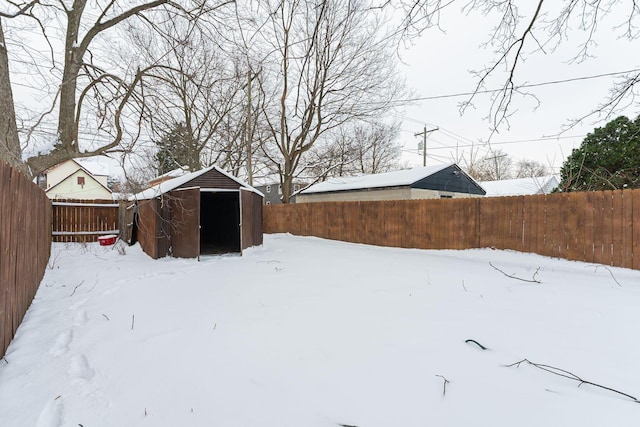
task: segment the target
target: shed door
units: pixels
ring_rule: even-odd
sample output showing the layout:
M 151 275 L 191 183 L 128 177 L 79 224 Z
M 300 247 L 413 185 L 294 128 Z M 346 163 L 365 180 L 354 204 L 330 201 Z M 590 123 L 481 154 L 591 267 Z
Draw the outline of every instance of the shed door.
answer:
M 241 250 L 242 250 L 255 245 L 253 237 L 253 217 L 254 205 L 253 194 L 252 192 L 241 188 L 240 194 L 241 202 L 240 200 L 241 218 L 240 226 L 241 244 Z
M 192 189 L 176 190 L 169 192 L 169 198 L 168 202 L 171 213 L 171 238 L 170 238 L 172 254 L 174 257 L 191 258 L 198 258 L 200 254 L 200 188 L 190 188 Z

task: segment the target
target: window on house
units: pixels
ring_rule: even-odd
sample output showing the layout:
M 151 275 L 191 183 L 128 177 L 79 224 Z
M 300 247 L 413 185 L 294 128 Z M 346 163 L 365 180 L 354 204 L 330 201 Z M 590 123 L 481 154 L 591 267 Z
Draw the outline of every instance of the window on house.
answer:
M 84 186 L 85 184 L 85 177 L 80 176 L 78 177 L 77 178 L 77 184 L 81 186 Z
M 266 187 L 266 192 L 269 193 L 270 193 L 271 189 L 271 187 L 272 186 L 268 185 Z

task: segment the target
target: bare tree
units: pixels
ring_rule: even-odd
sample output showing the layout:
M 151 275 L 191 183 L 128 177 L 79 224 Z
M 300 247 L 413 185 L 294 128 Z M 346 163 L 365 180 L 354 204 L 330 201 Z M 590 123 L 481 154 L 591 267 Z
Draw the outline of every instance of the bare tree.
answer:
M 501 89 L 492 95 L 492 104 L 488 115 L 494 131 L 508 123 L 513 99 L 516 95 L 533 96 L 523 90 L 524 82 L 520 80 L 518 74 L 523 62 L 554 51 L 558 46 L 569 39 L 581 38 L 573 55 L 567 60 L 579 62 L 589 60 L 593 47 L 597 45 L 598 32 L 606 21 L 611 24 L 605 31 L 615 31 L 620 39 L 637 40 L 640 35 L 640 5 L 637 1 L 627 2 L 620 0 L 579 0 L 519 2 L 512 0 L 380 0 L 381 7 L 393 6 L 402 10 L 404 18 L 400 30 L 406 38 L 419 36 L 428 28 L 446 26 L 440 19 L 444 9 L 460 6 L 462 13 L 468 14 L 477 12 L 497 20 L 497 24 L 485 40 L 484 46 L 492 49 L 495 55 L 488 65 L 474 72 L 477 79 L 474 94 L 460 106 L 463 111 L 472 104 L 476 95 L 487 89 L 486 84 L 492 77 L 499 76 L 503 83 Z M 570 123 L 569 127 L 592 115 L 604 115 L 608 118 L 624 107 L 636 104 L 637 87 L 640 82 L 640 71 L 634 70 L 622 76 L 612 88 L 608 97 L 583 116 Z M 611 21 L 621 15 L 620 21 Z
M 359 126 L 355 128 L 354 135 L 355 143 L 358 149 L 357 154 L 358 172 L 365 174 L 372 174 L 386 172 L 400 168 L 401 145 L 397 141 L 399 129 L 399 125 L 386 125 L 378 123 L 365 127 Z
M 24 52 L 22 60 L 29 68 L 42 71 L 42 79 L 49 81 L 55 91 L 42 94 L 43 103 L 50 102 L 50 107 L 46 108 L 34 119 L 25 135 L 25 144 L 31 142 L 34 130 L 52 117 L 56 130 L 52 148 L 30 158 L 28 163 L 33 175 L 64 159 L 128 150 L 139 135 L 136 130 L 128 131 L 129 125 L 138 126 L 146 113 L 143 102 L 145 82 L 150 79 L 158 79 L 157 70 L 167 67 L 162 64 L 133 64 L 126 73 L 118 74 L 110 66 L 108 57 L 101 48 L 101 43 L 120 41 L 114 30 L 129 20 L 136 19 L 152 23 L 172 19 L 176 16 L 186 14 L 193 18 L 209 12 L 221 3 L 211 6 L 204 0 L 181 0 L 177 2 L 166 0 L 98 0 L 91 2 L 84 0 L 40 0 L 33 3 L 27 16 L 23 14 L 18 18 L 31 19 L 41 27 L 41 38 L 49 52 L 42 52 L 32 46 L 21 46 Z M 0 77 L 3 81 L 0 86 L 8 84 L 9 75 L 3 73 Z M 81 148 L 80 142 L 82 134 L 90 137 Z M 22 70 L 12 70 L 18 74 Z
M 318 0 L 313 1 L 291 0 L 268 0 L 257 4 L 256 16 L 263 17 L 254 24 L 261 29 L 261 43 L 265 45 L 264 51 L 269 52 L 267 60 L 277 61 L 278 67 L 264 67 L 261 89 L 265 94 L 262 116 L 269 130 L 269 140 L 265 142 L 264 154 L 276 166 L 282 182 L 283 202 L 288 203 L 292 190 L 292 181 L 303 162 L 305 154 L 330 131 L 351 121 L 372 118 L 391 108 L 404 94 L 402 83 L 398 80 L 393 61 L 394 39 L 384 32 L 380 16 L 373 15 L 367 5 L 360 1 Z
M 504 152 L 500 150 L 492 151 L 481 159 L 475 171 L 474 179 L 481 181 L 491 181 L 509 179 L 511 178 L 512 159 Z
M 11 83 L 7 43 L 4 36 L 3 19 L 10 19 L 19 16 L 30 16 L 32 9 L 40 0 L 33 0 L 25 3 L 20 3 L 8 2 L 8 7 L 6 11 L 0 9 L 0 158 L 12 166 L 25 170 L 25 166 L 22 160 L 22 155 L 16 119 L 15 108 Z
M 224 167 L 236 157 L 231 153 L 242 153 L 242 132 L 245 114 L 243 91 L 244 73 L 235 57 L 224 50 L 209 27 L 185 17 L 179 17 L 153 25 L 161 31 L 152 32 L 145 26 L 131 26 L 128 33 L 135 48 L 133 54 L 144 59 L 148 63 L 164 63 L 170 66 L 156 72 L 161 77 L 153 86 L 147 87 L 146 94 L 147 106 L 154 112 L 149 118 L 150 132 L 157 139 L 169 134 L 179 123 L 187 155 L 185 167 L 192 171 L 200 169 L 204 160 L 207 165 L 216 163 Z
M 396 140 L 398 136 L 398 125 L 373 124 L 360 124 L 353 126 L 345 126 L 332 133 L 331 137 L 326 138 L 319 142 L 308 152 L 296 178 L 302 178 L 308 181 L 323 181 L 330 177 L 380 173 L 400 169 L 400 159 L 401 147 Z
M 521 178 L 540 177 L 544 176 L 549 175 L 549 168 L 543 164 L 537 161 L 533 160 L 524 159 L 517 162 L 515 166 L 515 178 Z

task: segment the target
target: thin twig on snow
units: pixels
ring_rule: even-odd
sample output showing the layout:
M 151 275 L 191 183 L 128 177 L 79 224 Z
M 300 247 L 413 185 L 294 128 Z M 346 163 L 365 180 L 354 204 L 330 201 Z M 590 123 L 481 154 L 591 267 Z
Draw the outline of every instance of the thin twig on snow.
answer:
M 84 283 L 84 280 L 82 280 L 74 289 L 71 295 L 69 296 L 73 296 L 78 288 Z
M 640 403 L 640 400 L 631 395 L 609 387 L 586 380 L 569 371 L 548 365 L 535 363 L 530 361 L 527 359 L 523 359 L 519 361 L 505 366 L 506 367 L 512 367 L 514 366 L 519 367 L 521 363 L 526 363 L 537 368 L 553 374 L 579 382 L 578 388 L 579 387 L 584 384 L 590 385 L 599 388 L 627 397 L 636 403 Z
M 446 394 L 446 385 L 451 382 L 443 376 L 441 375 L 436 375 L 436 377 L 439 377 L 443 379 L 443 398 Z
M 540 267 L 537 268 L 532 277 L 532 279 L 524 279 L 519 277 L 514 274 L 508 274 L 502 270 L 493 265 L 490 261 L 489 265 L 496 270 L 500 272 L 507 277 L 526 282 L 532 283 L 536 283 L 540 284 L 542 282 L 538 280 L 537 281 L 536 277 L 540 269 Z

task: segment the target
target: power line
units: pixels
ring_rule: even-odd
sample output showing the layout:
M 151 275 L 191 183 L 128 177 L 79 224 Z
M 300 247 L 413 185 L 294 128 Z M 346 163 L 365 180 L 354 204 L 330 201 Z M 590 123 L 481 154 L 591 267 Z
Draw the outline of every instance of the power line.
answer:
M 640 68 L 630 70 L 617 72 L 604 73 L 595 75 L 583 76 L 565 79 L 520 85 L 513 88 L 515 90 L 552 85 L 581 81 L 626 74 L 637 72 L 640 72 Z M 490 89 L 467 92 L 420 97 L 403 99 L 394 101 L 394 102 L 409 102 L 442 99 L 466 96 L 471 96 L 477 94 L 484 94 L 500 92 L 506 90 L 503 88 L 499 89 Z M 416 121 L 418 120 L 412 119 L 410 121 Z

